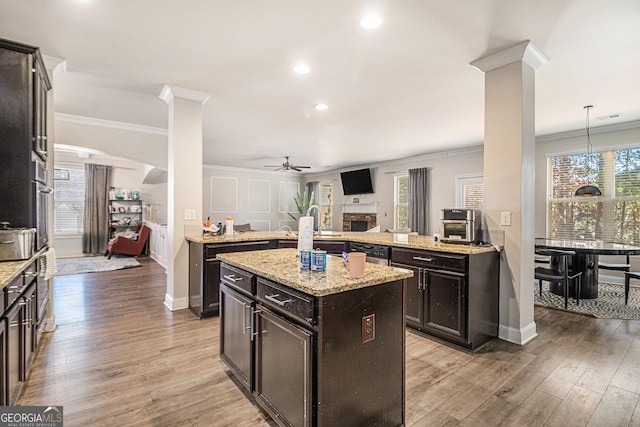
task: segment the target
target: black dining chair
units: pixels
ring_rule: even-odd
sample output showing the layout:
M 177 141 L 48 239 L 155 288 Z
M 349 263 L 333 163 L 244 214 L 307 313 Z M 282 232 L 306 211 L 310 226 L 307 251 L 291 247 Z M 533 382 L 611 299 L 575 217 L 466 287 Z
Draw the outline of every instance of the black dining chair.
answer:
M 598 261 L 598 269 L 611 270 L 616 271 L 629 272 L 631 267 L 630 261 L 629 254 L 626 254 L 626 263 L 610 263 Z
M 640 281 L 640 272 L 632 272 L 629 271 L 625 272 L 625 305 L 629 304 L 628 303 L 628 299 L 630 288 L 630 279 L 639 279 Z
M 577 254 L 573 251 L 550 249 L 536 249 L 535 256 L 546 256 L 553 260 L 559 260 L 558 264 L 550 263 L 548 267 L 535 267 L 535 277 L 539 282 L 539 291 L 542 296 L 542 281 L 547 281 L 551 283 L 561 283 L 563 287 L 565 302 L 565 309 L 568 308 L 569 281 L 577 279 L 576 286 L 576 305 L 579 305 L 579 297 L 581 289 L 581 280 L 582 272 L 573 271 L 569 269 L 569 258 Z

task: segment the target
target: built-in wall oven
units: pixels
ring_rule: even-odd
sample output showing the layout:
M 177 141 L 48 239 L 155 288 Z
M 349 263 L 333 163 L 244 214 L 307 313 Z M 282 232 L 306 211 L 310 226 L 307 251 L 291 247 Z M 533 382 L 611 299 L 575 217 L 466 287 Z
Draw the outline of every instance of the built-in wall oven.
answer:
M 35 161 L 35 176 L 33 181 L 35 201 L 35 218 L 36 238 L 35 240 L 36 250 L 43 248 L 47 243 L 48 238 L 47 221 L 47 217 L 49 198 L 53 190 L 49 187 L 48 183 L 46 166 L 45 162 Z
M 469 209 L 442 209 L 440 217 L 441 222 L 440 229 L 440 237 L 443 242 L 460 243 L 471 243 L 479 241 L 482 239 L 481 233 L 482 219 L 480 211 Z

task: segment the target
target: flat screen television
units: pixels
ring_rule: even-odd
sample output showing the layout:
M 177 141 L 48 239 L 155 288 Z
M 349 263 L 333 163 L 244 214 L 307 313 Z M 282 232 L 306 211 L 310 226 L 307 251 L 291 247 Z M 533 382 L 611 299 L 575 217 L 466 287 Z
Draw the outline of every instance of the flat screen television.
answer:
M 373 188 L 371 178 L 370 169 L 360 169 L 362 170 L 357 170 L 340 173 L 344 195 L 352 195 L 373 193 Z

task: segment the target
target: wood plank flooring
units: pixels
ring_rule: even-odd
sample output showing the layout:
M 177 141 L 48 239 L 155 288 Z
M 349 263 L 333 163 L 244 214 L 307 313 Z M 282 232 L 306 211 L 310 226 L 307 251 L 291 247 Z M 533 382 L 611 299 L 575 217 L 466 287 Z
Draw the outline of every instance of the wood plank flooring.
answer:
M 163 305 L 166 277 L 163 268 L 148 258 L 141 258 L 142 267 L 111 272 L 55 277 L 54 288 L 57 331 L 45 335 L 30 376 L 18 404 L 23 405 L 64 405 L 64 426 L 275 426 L 272 422 L 244 396 L 218 359 L 219 318 L 197 320 L 188 309 L 170 313 Z M 640 321 L 606 320 L 537 307 L 535 313 L 539 336 L 523 347 L 496 339 L 474 354 L 453 348 L 412 332 L 407 332 L 406 381 L 406 425 L 411 426 L 509 426 L 541 425 L 554 426 L 640 426 Z

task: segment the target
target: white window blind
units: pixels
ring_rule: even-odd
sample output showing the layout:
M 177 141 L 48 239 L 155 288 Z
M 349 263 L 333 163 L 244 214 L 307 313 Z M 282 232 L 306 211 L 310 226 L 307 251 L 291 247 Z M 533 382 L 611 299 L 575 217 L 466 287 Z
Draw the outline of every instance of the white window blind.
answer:
M 590 157 L 585 153 L 548 157 L 549 190 L 548 195 L 548 236 L 552 238 L 569 239 L 591 239 L 632 244 L 640 244 L 640 148 L 628 148 L 593 153 Z M 599 197 L 574 197 L 575 190 L 588 182 L 597 185 L 604 194 Z
M 67 179 L 54 179 L 54 193 L 55 221 L 54 234 L 81 234 L 83 230 L 84 206 L 85 184 L 85 175 L 84 166 L 72 165 L 61 165 L 60 170 L 68 171 L 68 174 L 64 174 Z M 60 166 L 56 164 L 56 169 Z
M 408 175 L 396 175 L 394 178 L 394 228 L 399 229 L 408 228 Z

